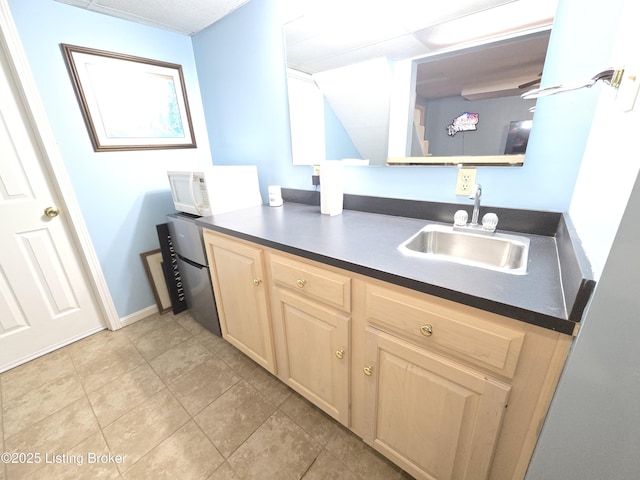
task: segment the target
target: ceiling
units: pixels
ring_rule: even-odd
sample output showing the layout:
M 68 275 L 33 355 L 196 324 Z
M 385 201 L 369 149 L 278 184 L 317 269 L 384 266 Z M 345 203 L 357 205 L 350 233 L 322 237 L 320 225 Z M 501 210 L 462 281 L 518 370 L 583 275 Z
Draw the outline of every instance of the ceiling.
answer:
M 500 43 L 449 55 L 439 55 L 417 65 L 416 86 L 416 94 L 425 98 L 437 98 L 461 95 L 469 100 L 474 100 L 519 95 L 534 87 L 531 82 L 539 82 L 545 61 L 547 48 L 550 36 L 550 29 Z
M 397 60 L 418 57 L 448 50 L 466 43 L 471 44 L 502 36 L 508 36 L 518 31 L 530 31 L 551 25 L 558 0 L 458 0 L 446 2 L 438 0 L 270 0 L 279 2 L 284 28 L 288 63 L 289 67 L 308 73 L 314 73 L 381 57 Z M 100 13 L 189 35 L 195 34 L 223 18 L 250 0 L 54 0 Z M 481 80 L 477 65 L 466 67 L 461 56 L 449 69 L 467 73 L 473 71 L 474 80 Z M 481 66 L 490 66 L 499 59 L 514 58 L 519 54 L 494 52 L 493 56 L 483 59 Z M 527 46 L 527 56 L 544 60 L 544 53 L 540 53 L 542 44 Z M 541 63 L 529 67 L 525 74 L 541 71 Z M 443 84 L 451 83 L 451 74 Z

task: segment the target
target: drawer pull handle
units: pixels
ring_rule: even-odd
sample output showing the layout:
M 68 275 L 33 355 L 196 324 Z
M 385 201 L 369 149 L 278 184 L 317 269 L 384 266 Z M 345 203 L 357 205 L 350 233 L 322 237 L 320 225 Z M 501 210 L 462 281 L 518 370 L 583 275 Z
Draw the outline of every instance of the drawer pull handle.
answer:
M 363 368 L 364 375 L 371 376 L 373 372 L 373 367 L 369 365 L 368 365 Z
M 254 279 L 253 282 L 254 285 L 257 286 L 261 285 L 262 281 L 261 279 Z
M 343 359 L 344 357 L 345 352 L 342 348 L 341 350 L 338 350 L 335 352 L 335 356 L 339 359 Z
M 302 279 L 298 279 L 296 282 L 296 283 L 299 288 L 303 288 L 306 284 L 307 283 L 306 280 Z
M 420 327 L 420 332 L 425 336 L 431 336 L 433 333 L 433 329 L 431 325 L 429 324 L 425 324 Z

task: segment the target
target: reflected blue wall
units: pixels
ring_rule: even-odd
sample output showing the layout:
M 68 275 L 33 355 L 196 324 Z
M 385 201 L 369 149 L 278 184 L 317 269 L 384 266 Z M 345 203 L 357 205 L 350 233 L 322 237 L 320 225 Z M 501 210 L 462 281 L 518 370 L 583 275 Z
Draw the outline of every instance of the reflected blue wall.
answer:
M 311 189 L 311 167 L 292 166 L 290 160 L 288 122 L 283 108 L 286 93 L 284 66 L 278 63 L 279 53 L 270 49 L 279 47 L 281 32 L 278 24 L 264 25 L 269 19 L 274 20 L 277 14 L 277 1 L 253 0 L 219 23 L 193 37 L 194 47 L 214 157 L 233 163 L 256 161 L 262 166 L 260 172 L 262 183 L 276 182 L 286 187 Z M 479 167 L 477 179 L 483 186 L 484 203 L 488 205 L 556 211 L 564 211 L 568 209 L 601 85 L 594 88 L 539 100 L 534 119 L 536 126 L 531 134 L 526 162 L 523 167 Z M 543 85 L 591 77 L 594 72 L 607 66 L 613 38 L 619 15 L 611 2 L 560 0 L 543 77 Z M 455 197 L 456 167 L 346 167 L 346 193 L 449 202 L 467 203 L 465 197 Z M 232 105 L 244 105 L 247 95 L 258 98 L 247 111 L 269 117 L 269 135 L 254 137 L 250 130 L 242 127 L 243 121 L 235 121 Z M 210 95 L 222 97 L 229 108 L 220 108 L 219 102 L 210 100 L 206 91 L 215 87 L 225 90 Z M 235 127 L 219 130 L 215 126 L 229 121 L 230 116 Z M 215 145 L 220 141 L 228 142 L 228 147 L 217 151 Z M 278 103 L 269 104 L 264 98 L 277 99 Z M 249 142 L 253 148 L 242 147 L 243 142 Z M 623 0 L 613 0 L 614 5 Z M 251 73 L 254 66 L 258 73 Z

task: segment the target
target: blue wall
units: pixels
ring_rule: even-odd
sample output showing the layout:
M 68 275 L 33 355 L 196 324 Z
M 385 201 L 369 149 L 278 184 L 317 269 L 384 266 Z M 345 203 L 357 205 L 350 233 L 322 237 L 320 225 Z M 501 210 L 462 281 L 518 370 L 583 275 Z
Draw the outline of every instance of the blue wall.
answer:
M 340 120 L 337 116 L 325 98 L 324 107 L 325 120 L 324 124 L 325 130 L 325 152 L 327 160 L 350 159 L 362 159 L 362 156 L 353 143 Z
M 277 2 L 269 0 L 253 0 L 215 24 L 192 37 L 194 51 L 214 164 L 253 164 L 258 166 L 262 197 L 267 200 L 267 185 L 280 184 L 286 176 L 292 161 L 286 81 L 286 68 L 283 33 L 279 20 Z
M 118 313 L 122 318 L 155 303 L 139 254 L 159 247 L 154 225 L 163 222 L 166 214 L 174 211 L 166 177 L 167 168 L 181 166 L 185 160 L 211 163 L 191 42 L 189 37 L 90 12 L 49 0 L 10 0 L 9 4 L 64 162 Z M 60 48 L 61 42 L 182 64 L 199 148 L 141 152 L 94 152 L 68 75 Z
M 233 163 L 259 162 L 262 185 L 273 182 L 292 188 L 311 189 L 311 167 L 292 166 L 290 161 L 288 123 L 285 108 L 285 76 L 274 52 L 281 40 L 281 30 L 275 21 L 278 3 L 265 0 L 253 0 L 227 18 L 193 37 L 200 82 L 203 86 L 203 99 L 214 157 Z M 479 167 L 477 180 L 483 184 L 484 203 L 488 205 L 560 211 L 568 209 L 601 85 L 588 90 L 539 99 L 534 119 L 536 126 L 531 135 L 527 157 L 524 167 Z M 622 1 L 600 2 L 593 0 L 560 0 L 543 78 L 543 85 L 592 77 L 593 73 L 607 66 L 613 34 L 619 15 L 613 5 Z M 456 168 L 450 167 L 346 167 L 345 192 L 357 194 L 466 203 L 466 199 L 455 196 Z M 233 105 L 244 105 L 248 95 L 254 100 L 246 108 L 256 115 L 268 116 L 268 135 L 262 138 L 243 126 L 254 124 L 233 109 Z M 223 97 L 225 109 L 205 92 L 211 87 L 211 97 Z M 221 151 L 215 148 L 223 140 L 228 147 Z M 222 130 L 215 127 L 226 122 L 233 123 Z M 266 99 L 279 101 L 268 105 Z M 262 107 L 269 109 L 261 113 L 257 110 Z
M 285 187 L 311 189 L 311 167 L 292 166 L 286 88 L 285 52 L 277 0 L 253 0 L 216 24 L 190 38 L 79 9 L 50 0 L 8 0 L 47 113 L 119 315 L 125 317 L 154 303 L 138 254 L 158 247 L 154 228 L 172 208 L 165 175 L 166 169 L 186 166 L 186 160 L 201 164 L 258 164 L 263 198 L 268 184 L 279 184 Z M 59 43 L 68 43 L 182 64 L 199 148 L 193 149 L 140 152 L 94 153 L 59 48 Z M 524 168 L 480 167 L 477 180 L 483 184 L 484 203 L 489 205 L 563 211 L 568 209 L 601 85 L 592 89 L 539 99 Z M 614 30 L 619 20 L 616 6 L 624 0 L 560 0 L 542 84 L 550 84 L 588 77 L 608 64 Z M 346 193 L 464 203 L 468 200 L 454 195 L 456 169 L 449 167 L 346 167 Z

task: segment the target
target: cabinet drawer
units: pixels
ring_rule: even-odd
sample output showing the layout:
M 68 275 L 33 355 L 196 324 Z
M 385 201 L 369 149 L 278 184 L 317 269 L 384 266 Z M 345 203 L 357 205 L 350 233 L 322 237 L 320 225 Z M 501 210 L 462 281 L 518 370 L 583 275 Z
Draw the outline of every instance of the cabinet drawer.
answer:
M 525 334 L 523 330 L 501 324 L 506 322 L 503 318 L 489 313 L 418 293 L 414 296 L 396 291 L 367 284 L 365 303 L 367 322 L 385 331 L 401 336 L 415 343 L 470 362 L 509 378 L 513 378 L 521 351 Z
M 271 271 L 273 280 L 276 284 L 293 289 L 300 294 L 326 303 L 346 312 L 351 310 L 351 279 L 346 276 L 275 254 L 271 254 Z

